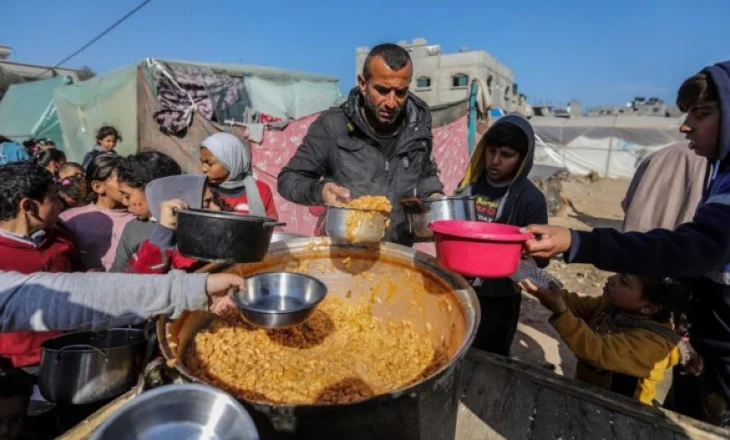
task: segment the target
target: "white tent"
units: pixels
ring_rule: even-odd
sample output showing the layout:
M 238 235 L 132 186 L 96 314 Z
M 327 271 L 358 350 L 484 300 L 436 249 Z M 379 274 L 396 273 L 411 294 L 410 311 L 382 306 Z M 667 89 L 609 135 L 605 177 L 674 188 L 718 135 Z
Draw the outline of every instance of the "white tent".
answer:
M 535 160 L 536 164 L 565 168 L 572 173 L 583 174 L 596 170 L 602 177 L 623 178 L 631 178 L 637 166 L 646 155 L 682 140 L 685 136 L 678 131 L 682 118 L 648 117 L 620 115 L 610 116 L 571 118 L 538 117 L 530 119 L 536 134 L 536 147 Z

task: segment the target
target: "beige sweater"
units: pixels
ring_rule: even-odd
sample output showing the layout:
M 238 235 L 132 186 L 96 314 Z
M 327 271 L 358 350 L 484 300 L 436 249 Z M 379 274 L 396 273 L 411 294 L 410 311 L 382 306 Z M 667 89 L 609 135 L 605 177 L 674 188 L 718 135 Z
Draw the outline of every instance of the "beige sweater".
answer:
M 644 232 L 655 228 L 674 229 L 681 224 L 691 221 L 701 197 L 707 168 L 707 160 L 698 156 L 688 148 L 687 142 L 680 142 L 653 153 L 644 159 L 635 172 L 622 204 L 625 215 L 623 227 L 624 232 L 633 231 Z

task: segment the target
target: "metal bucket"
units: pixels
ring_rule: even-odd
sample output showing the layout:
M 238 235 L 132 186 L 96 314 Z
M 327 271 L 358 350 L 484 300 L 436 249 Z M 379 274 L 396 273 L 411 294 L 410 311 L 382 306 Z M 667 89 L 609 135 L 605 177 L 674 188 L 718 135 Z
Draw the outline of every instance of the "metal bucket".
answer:
M 397 289 L 391 300 L 373 307 L 373 314 L 384 319 L 400 319 L 407 318 L 417 326 L 433 325 L 433 344 L 442 350 L 445 362 L 425 371 L 424 378 L 406 387 L 349 404 L 280 405 L 261 401 L 241 400 L 252 415 L 262 438 L 289 438 L 312 439 L 335 438 L 361 439 L 384 438 L 413 439 L 452 439 L 455 433 L 458 406 L 461 362 L 474 337 L 479 321 L 478 298 L 463 277 L 445 270 L 431 256 L 403 246 L 387 243 L 378 247 L 334 242 L 327 238 L 307 238 L 273 244 L 263 262 L 225 267 L 225 271 L 247 275 L 255 273 L 277 271 L 298 271 L 315 276 L 327 285 L 329 294 L 352 299 L 369 291 L 368 283 L 353 283 L 353 276 L 363 271 L 375 274 L 380 280 L 410 271 L 446 287 L 448 294 L 425 293 L 417 299 L 418 307 L 409 302 L 414 295 L 399 295 Z M 197 333 L 212 321 L 213 316 L 202 312 L 186 313 L 175 322 L 162 317 L 156 324 L 162 354 L 179 375 L 188 381 L 206 383 L 187 371 L 181 360 L 187 348 Z M 454 307 L 446 311 L 437 305 L 437 298 L 445 299 Z M 342 264 L 347 257 L 349 264 Z
M 407 210 L 407 220 L 408 230 L 414 237 L 422 239 L 433 239 L 433 232 L 427 227 L 431 222 L 442 220 L 477 221 L 476 204 L 476 197 L 442 197 L 444 198 L 424 199 L 420 200 L 421 209 L 415 210 Z

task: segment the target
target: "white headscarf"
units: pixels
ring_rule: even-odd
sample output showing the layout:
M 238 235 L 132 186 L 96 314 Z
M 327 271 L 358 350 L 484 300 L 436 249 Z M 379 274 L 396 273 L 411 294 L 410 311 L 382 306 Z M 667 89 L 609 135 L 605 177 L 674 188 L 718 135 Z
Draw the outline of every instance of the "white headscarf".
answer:
M 219 132 L 208 137 L 200 145 L 206 148 L 213 154 L 229 173 L 228 178 L 218 186 L 225 189 L 234 189 L 245 187 L 250 215 L 266 217 L 266 212 L 256 182 L 251 173 L 251 152 L 248 143 L 229 133 Z

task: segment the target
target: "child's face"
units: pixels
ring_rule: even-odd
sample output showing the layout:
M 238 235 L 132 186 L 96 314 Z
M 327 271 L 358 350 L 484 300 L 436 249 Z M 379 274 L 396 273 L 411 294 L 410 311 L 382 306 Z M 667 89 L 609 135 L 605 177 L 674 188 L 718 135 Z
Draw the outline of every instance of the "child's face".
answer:
M 506 146 L 497 147 L 491 146 L 487 146 L 485 154 L 485 169 L 490 180 L 497 183 L 505 182 L 512 179 L 516 173 L 520 165 L 520 154 L 513 148 Z
M 717 154 L 719 138 L 720 120 L 720 110 L 717 102 L 711 103 L 703 103 L 690 108 L 684 121 L 680 128 L 680 132 L 684 133 L 690 142 L 689 148 L 693 150 L 698 156 L 714 159 L 717 158 Z
M 202 202 L 202 209 L 206 210 L 215 211 L 221 211 L 221 208 L 215 201 L 214 195 L 211 189 L 206 185 L 205 189 Z
M 125 183 L 120 183 L 119 187 L 122 197 L 122 202 L 129 212 L 135 215 L 139 220 L 148 220 L 152 215 L 149 209 L 144 191 L 144 189 L 134 188 Z
M 107 135 L 99 141 L 99 146 L 103 149 L 108 152 L 113 151 L 116 146 L 117 140 L 116 136 L 112 135 Z
M 105 181 L 93 181 L 91 185 L 92 190 L 98 194 L 106 197 L 120 206 L 124 204 L 124 198 L 120 188 L 117 171 L 114 171 Z
M 230 173 L 206 147 L 200 147 L 200 154 L 201 170 L 207 176 L 209 184 L 216 186 L 226 181 Z
M 639 314 L 651 314 L 658 311 L 656 306 L 642 297 L 643 286 L 640 278 L 634 275 L 620 274 L 615 274 L 608 279 L 603 290 L 603 297 L 606 302 L 622 310 Z
M 29 399 L 25 396 L 16 395 L 5 398 L 0 397 L 0 440 L 17 440 L 21 438 L 23 431 L 24 420 L 26 415 Z

